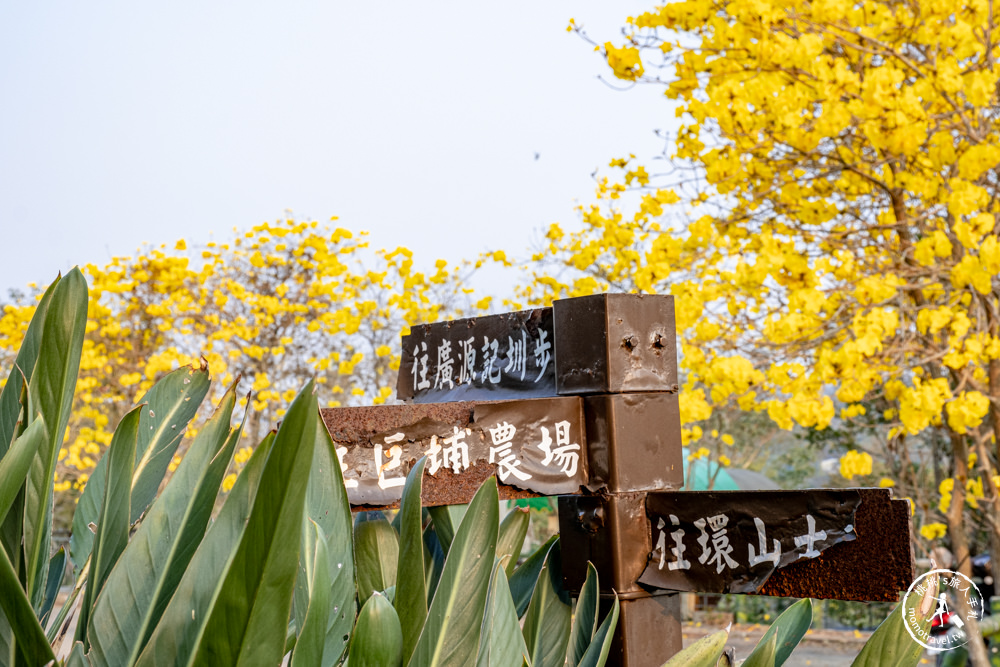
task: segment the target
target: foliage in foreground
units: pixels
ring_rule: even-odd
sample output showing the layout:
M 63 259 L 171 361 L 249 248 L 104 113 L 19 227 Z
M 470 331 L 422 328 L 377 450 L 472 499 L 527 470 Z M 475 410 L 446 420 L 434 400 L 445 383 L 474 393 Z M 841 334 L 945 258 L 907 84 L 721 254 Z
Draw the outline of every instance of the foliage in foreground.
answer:
M 421 509 L 422 460 L 407 479 L 400 511 L 392 525 L 380 515 L 361 513 L 353 523 L 334 446 L 319 416 L 314 384 L 310 381 L 292 401 L 278 430 L 266 436 L 243 467 L 214 520 L 210 519 L 246 421 L 230 426 L 237 401 L 235 382 L 223 395 L 212 417 L 201 427 L 163 491 L 158 491 L 185 429 L 209 391 L 207 368 L 183 368 L 165 375 L 121 420 L 77 507 L 71 548 L 51 554 L 53 471 L 70 415 L 87 319 L 87 284 L 79 270 L 74 270 L 51 285 L 34 314 L 0 399 L 0 665 L 40 666 L 66 655 L 63 665 L 277 665 L 287 656 L 292 666 L 337 665 L 351 655 L 351 665 L 449 666 L 604 665 L 618 615 L 617 599 L 602 622 L 599 617 L 597 572 L 591 568 L 573 617 L 570 599 L 561 586 L 558 540 L 554 537 L 517 566 L 527 528 L 527 514 L 516 511 L 500 523 L 495 479 L 486 480 L 463 515 L 459 508 Z M 57 611 L 56 598 L 67 569 L 72 572 L 73 592 Z
M 912 639 L 905 628 L 904 614 L 912 608 L 917 625 L 925 632 L 930 626 L 930 620 L 934 610 L 933 597 L 938 590 L 929 588 L 924 598 L 913 596 L 907 600 L 907 608 L 896 607 L 875 631 L 852 663 L 852 667 L 916 667 L 924 653 L 924 648 Z M 786 609 L 768 629 L 746 659 L 736 663 L 746 667 L 779 667 L 786 662 L 806 633 L 812 621 L 812 601 L 804 598 Z M 666 662 L 662 667 L 714 667 L 722 662 L 729 633 L 729 628 L 712 633 L 692 644 Z

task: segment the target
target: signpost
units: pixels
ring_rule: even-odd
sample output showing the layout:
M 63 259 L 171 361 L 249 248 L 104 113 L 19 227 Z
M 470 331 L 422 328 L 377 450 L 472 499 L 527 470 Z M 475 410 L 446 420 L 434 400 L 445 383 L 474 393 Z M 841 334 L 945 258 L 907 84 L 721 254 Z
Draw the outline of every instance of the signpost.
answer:
M 621 600 L 620 620 L 608 664 L 635 667 L 660 664 L 681 648 L 679 591 L 718 592 L 893 602 L 914 578 L 907 502 L 892 499 L 889 489 L 696 492 L 680 491 L 683 481 L 673 300 L 670 296 L 604 294 L 558 301 L 550 308 L 418 326 L 405 336 L 396 393 L 406 405 L 327 409 L 322 414 L 337 448 L 351 505 L 371 509 L 396 506 L 406 474 L 419 457 L 427 455 L 422 501 L 425 506 L 467 503 L 485 478 L 496 473 L 502 499 L 558 495 L 563 578 L 568 591 L 579 592 L 590 560 L 598 570 L 604 598 Z

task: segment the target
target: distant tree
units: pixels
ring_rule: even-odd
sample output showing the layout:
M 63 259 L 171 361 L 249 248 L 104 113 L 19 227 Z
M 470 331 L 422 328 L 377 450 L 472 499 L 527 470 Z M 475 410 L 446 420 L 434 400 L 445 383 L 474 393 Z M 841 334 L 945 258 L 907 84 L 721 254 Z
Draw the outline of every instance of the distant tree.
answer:
M 438 260 L 432 273 L 418 272 L 409 249 L 370 250 L 366 236 L 308 221 L 289 219 L 259 225 L 225 243 L 189 249 L 186 242 L 144 249 L 135 256 L 114 258 L 108 264 L 84 266 L 91 293 L 89 317 L 69 436 L 59 455 L 56 489 L 66 504 L 82 489 L 120 419 L 163 373 L 185 364 L 207 364 L 218 394 L 239 374 L 252 408 L 245 434 L 248 442 L 256 442 L 281 419 L 290 400 L 308 378 L 316 378 L 324 406 L 383 403 L 391 398 L 400 359 L 398 338 L 410 325 L 487 308 L 488 298 L 475 306 L 462 281 L 474 267 Z M 0 354 L 13 359 L 35 306 L 25 298 L 8 303 L 0 317 Z M 238 464 L 249 458 L 248 449 L 237 454 Z
M 884 402 L 884 435 L 896 459 L 914 461 L 913 439 L 932 430 L 942 442 L 946 475 L 940 507 L 923 515 L 924 535 L 939 539 L 945 527 L 960 570 L 968 574 L 975 525 L 987 526 L 994 558 L 1000 557 L 1000 498 L 997 494 L 1000 420 L 1000 243 L 995 215 L 1000 211 L 999 21 L 990 3 L 798 1 L 681 0 L 629 19 L 623 44 L 595 44 L 618 79 L 660 86 L 680 125 L 668 140 L 660 174 L 630 158 L 612 161 L 621 178 L 599 180 L 596 203 L 581 207 L 582 228 L 569 233 L 553 225 L 536 263 L 534 282 L 520 295 L 527 303 L 610 288 L 672 293 L 678 298 L 677 323 L 683 346 L 682 414 L 689 443 L 703 435 L 698 425 L 723 404 L 764 411 L 780 426 L 820 429 L 861 416 L 874 398 Z M 872 459 L 857 451 L 845 455 L 846 473 L 870 473 Z

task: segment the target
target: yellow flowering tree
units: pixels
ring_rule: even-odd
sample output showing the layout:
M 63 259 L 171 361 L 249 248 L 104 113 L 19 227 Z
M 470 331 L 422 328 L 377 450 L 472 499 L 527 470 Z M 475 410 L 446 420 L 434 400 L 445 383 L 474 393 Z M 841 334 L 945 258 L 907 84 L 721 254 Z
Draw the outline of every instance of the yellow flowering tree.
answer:
M 462 284 L 471 267 L 438 261 L 431 272 L 417 270 L 409 249 L 375 250 L 369 247 L 367 236 L 309 221 L 288 219 L 262 224 L 225 242 L 189 248 L 186 242 L 146 249 L 132 257 L 119 257 L 102 266 L 88 265 L 83 268 L 90 287 L 90 309 L 72 420 L 57 470 L 57 491 L 62 492 L 61 510 L 79 493 L 110 440 L 115 424 L 163 373 L 185 364 L 207 365 L 218 394 L 239 375 L 252 408 L 245 432 L 248 442 L 258 442 L 266 430 L 274 427 L 305 378 L 316 377 L 323 405 L 384 403 L 392 395 L 399 361 L 398 335 L 412 324 L 460 314 L 471 302 Z M 21 298 L 5 306 L 0 321 L 0 362 L 12 361 L 34 309 L 33 301 Z M 249 448 L 237 452 L 238 465 L 248 460 Z
M 998 102 L 997 21 L 988 2 L 869 2 L 778 0 L 678 0 L 628 20 L 623 44 L 595 44 L 618 79 L 661 86 L 678 123 L 655 170 L 629 157 L 611 162 L 612 173 L 599 178 L 595 203 L 580 207 L 581 227 L 569 232 L 554 224 L 529 270 L 534 277 L 519 295 L 527 304 L 612 288 L 675 294 L 684 382 L 680 401 L 687 442 L 703 437 L 701 424 L 723 405 L 762 412 L 783 428 L 821 429 L 853 423 L 871 410 L 877 466 L 867 452 L 855 449 L 842 463 L 846 477 L 873 479 L 885 471 L 907 493 L 936 486 L 933 469 L 951 483 L 945 503 L 927 499 L 917 510 L 917 525 L 937 524 L 922 535 L 939 540 L 944 526 L 959 568 L 968 573 L 972 546 L 991 545 L 1000 557 L 1000 500 L 996 490 L 1000 420 L 1000 243 L 994 217 L 1000 211 Z

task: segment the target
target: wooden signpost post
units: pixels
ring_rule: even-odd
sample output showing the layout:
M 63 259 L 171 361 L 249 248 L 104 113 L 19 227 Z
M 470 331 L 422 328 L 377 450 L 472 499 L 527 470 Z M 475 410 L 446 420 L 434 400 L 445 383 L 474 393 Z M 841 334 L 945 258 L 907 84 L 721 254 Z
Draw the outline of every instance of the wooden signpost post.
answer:
M 496 473 L 502 499 L 558 495 L 563 579 L 568 591 L 579 592 L 589 560 L 597 567 L 604 597 L 618 596 L 622 608 L 609 664 L 633 667 L 659 665 L 681 648 L 679 591 L 712 592 L 893 602 L 914 578 L 907 503 L 892 499 L 889 489 L 828 489 L 797 491 L 680 491 L 683 481 L 673 300 L 670 296 L 607 294 L 557 301 L 549 308 L 417 326 L 405 337 L 396 393 L 407 405 L 327 409 L 322 415 L 337 447 L 350 501 L 358 509 L 387 508 L 398 503 L 406 474 L 419 457 L 427 456 L 422 501 L 425 506 L 468 503 L 483 480 Z

